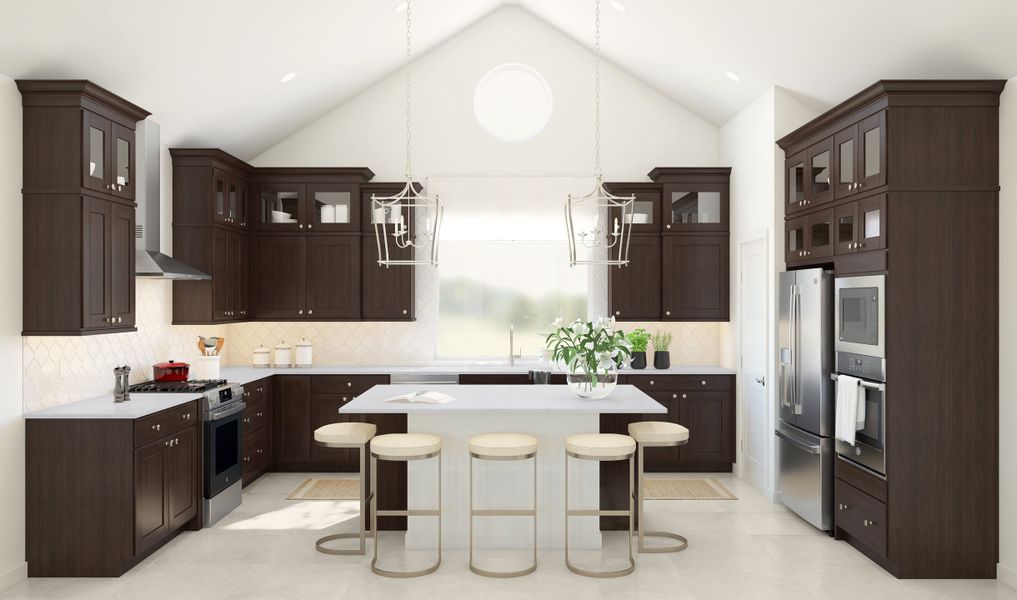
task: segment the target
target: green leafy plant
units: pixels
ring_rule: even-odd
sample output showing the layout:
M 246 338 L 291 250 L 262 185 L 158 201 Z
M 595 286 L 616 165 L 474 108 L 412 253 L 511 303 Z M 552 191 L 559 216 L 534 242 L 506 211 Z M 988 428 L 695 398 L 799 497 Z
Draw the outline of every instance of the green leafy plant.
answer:
M 672 333 L 659 331 L 652 335 L 652 341 L 655 352 L 668 352 L 673 339 Z
M 645 328 L 638 328 L 627 334 L 627 339 L 631 345 L 633 352 L 646 352 L 648 345 L 650 341 L 651 335 Z
M 614 318 L 602 318 L 588 323 L 580 320 L 565 325 L 560 319 L 551 324 L 553 331 L 546 337 L 546 344 L 552 355 L 552 360 L 563 363 L 573 373 L 582 372 L 587 376 L 591 387 L 598 386 L 598 375 L 606 375 L 612 367 L 621 366 L 630 358 L 632 347 L 623 330 L 614 330 Z

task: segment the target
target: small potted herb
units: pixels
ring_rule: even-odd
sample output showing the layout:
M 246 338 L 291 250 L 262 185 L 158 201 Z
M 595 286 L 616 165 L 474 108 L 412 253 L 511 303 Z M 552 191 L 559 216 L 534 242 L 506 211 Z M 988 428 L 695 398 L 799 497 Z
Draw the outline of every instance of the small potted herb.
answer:
M 645 369 L 647 365 L 646 358 L 646 352 L 651 336 L 649 332 L 643 328 L 637 328 L 628 334 L 627 338 L 632 347 L 632 359 L 630 365 L 632 369 Z
M 657 332 L 652 337 L 652 341 L 654 348 L 654 367 L 657 369 L 666 369 L 670 367 L 670 361 L 669 348 L 673 339 L 673 335 L 669 332 Z

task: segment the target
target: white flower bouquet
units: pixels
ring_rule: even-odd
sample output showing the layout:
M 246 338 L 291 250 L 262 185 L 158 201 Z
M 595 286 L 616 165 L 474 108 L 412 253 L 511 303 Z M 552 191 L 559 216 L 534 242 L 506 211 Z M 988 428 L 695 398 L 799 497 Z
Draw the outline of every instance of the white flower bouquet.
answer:
M 552 359 L 564 365 L 568 373 L 582 376 L 587 391 L 603 384 L 609 384 L 612 389 L 617 380 L 617 368 L 625 364 L 631 356 L 632 347 L 624 332 L 615 328 L 615 321 L 613 317 L 604 317 L 591 322 L 577 321 L 566 325 L 560 319 L 551 324 L 553 331 L 546 337 L 546 344 Z

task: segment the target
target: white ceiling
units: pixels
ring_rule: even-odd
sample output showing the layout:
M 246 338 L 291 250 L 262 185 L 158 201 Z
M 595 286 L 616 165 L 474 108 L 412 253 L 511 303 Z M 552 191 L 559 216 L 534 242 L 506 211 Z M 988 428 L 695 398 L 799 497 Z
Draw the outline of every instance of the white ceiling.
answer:
M 172 145 L 217 146 L 249 159 L 401 66 L 405 15 L 393 10 L 400 0 L 215 0 L 175 0 L 168 2 L 54 0 L 31 2 L 3 1 L 0 29 L 0 72 L 15 78 L 42 77 L 88 78 L 153 112 L 164 125 L 164 141 Z M 782 86 L 821 106 L 832 105 L 880 78 L 1009 78 L 1017 74 L 1017 1 L 1005 0 L 622 0 L 628 11 L 620 13 L 605 2 L 601 12 L 604 56 L 719 126 L 772 85 Z M 415 47 L 425 51 L 505 4 L 517 4 L 587 46 L 592 42 L 592 0 L 413 0 Z M 300 73 L 294 81 L 281 85 L 278 78 L 292 69 Z M 740 74 L 741 83 L 725 78 L 725 69 Z

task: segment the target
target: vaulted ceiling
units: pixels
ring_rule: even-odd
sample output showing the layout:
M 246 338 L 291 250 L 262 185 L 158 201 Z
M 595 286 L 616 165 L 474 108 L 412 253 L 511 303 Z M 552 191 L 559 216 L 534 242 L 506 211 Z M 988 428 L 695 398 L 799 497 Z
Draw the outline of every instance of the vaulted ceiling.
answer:
M 153 112 L 164 125 L 164 142 L 175 145 L 212 145 L 249 159 L 401 66 L 406 13 L 395 10 L 400 0 L 215 0 L 176 0 L 161 2 L 130 0 L 45 0 L 34 2 L 7 1 L 0 5 L 0 73 L 17 78 L 42 77 L 89 78 Z M 834 104 L 879 78 L 1007 78 L 1017 75 L 1017 2 L 1010 0 L 840 0 L 619 0 L 624 12 L 602 0 L 602 43 L 605 57 L 715 124 L 722 124 L 772 85 L 785 87 L 820 106 Z M 593 0 L 413 0 L 415 48 L 424 52 L 506 4 L 518 5 L 579 42 L 592 46 Z M 299 73 L 293 81 L 281 85 L 280 77 L 291 70 Z M 741 82 L 730 81 L 724 71 L 738 73 Z

